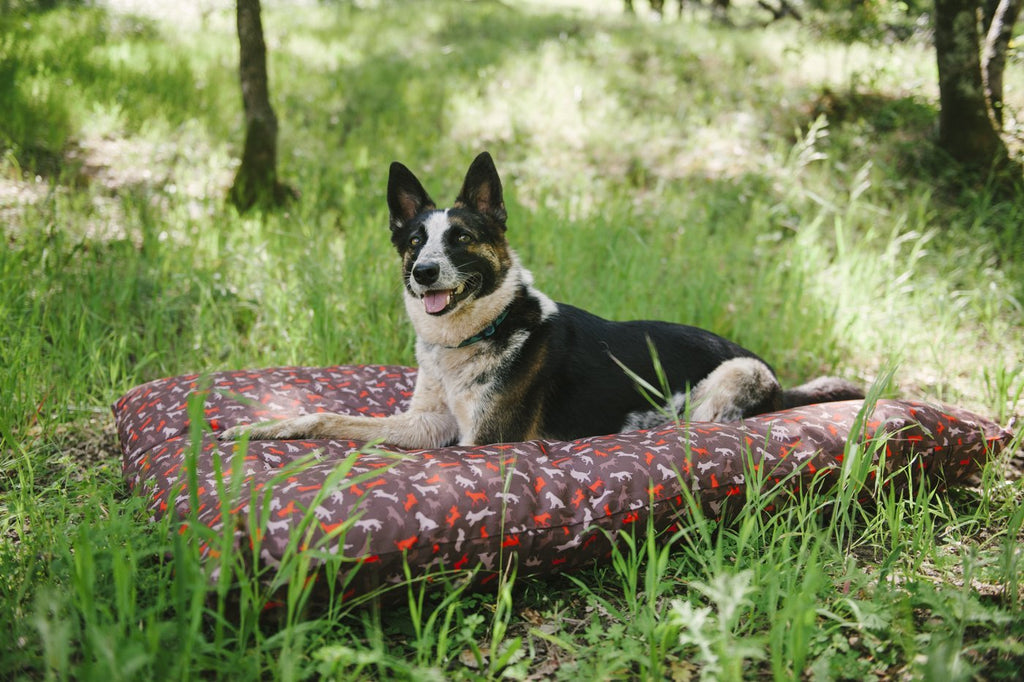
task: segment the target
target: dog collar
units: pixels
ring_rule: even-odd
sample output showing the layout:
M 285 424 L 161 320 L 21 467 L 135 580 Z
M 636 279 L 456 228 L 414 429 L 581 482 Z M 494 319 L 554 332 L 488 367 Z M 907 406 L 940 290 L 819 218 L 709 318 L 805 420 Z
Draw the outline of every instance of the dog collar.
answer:
M 504 320 L 508 314 L 507 308 L 499 314 L 495 320 L 488 325 L 479 333 L 464 340 L 454 348 L 462 348 L 478 342 L 490 337 L 495 333 L 497 328 Z

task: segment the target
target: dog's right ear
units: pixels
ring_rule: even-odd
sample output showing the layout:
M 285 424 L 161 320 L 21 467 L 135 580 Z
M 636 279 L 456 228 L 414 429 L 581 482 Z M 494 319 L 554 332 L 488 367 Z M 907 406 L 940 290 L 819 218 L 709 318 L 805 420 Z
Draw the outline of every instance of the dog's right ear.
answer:
M 390 227 L 392 231 L 400 228 L 406 223 L 417 215 L 427 210 L 434 210 L 436 206 L 414 174 L 400 162 L 393 162 L 390 167 L 387 191 L 387 200 L 390 212 Z

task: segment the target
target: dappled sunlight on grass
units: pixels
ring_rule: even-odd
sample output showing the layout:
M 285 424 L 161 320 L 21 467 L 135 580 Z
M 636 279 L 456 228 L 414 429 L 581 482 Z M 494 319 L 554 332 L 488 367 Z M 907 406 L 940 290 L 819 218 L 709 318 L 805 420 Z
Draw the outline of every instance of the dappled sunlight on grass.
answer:
M 896 94 L 913 93 L 929 99 L 936 99 L 938 95 L 936 65 L 933 51 L 927 43 L 915 41 L 906 44 L 890 45 L 847 44 L 813 45 L 802 39 L 794 32 L 789 41 L 779 41 L 779 56 L 785 59 L 787 78 L 837 90 L 860 89 Z
M 978 311 L 973 325 L 1011 324 L 1019 289 L 1004 275 L 1004 303 L 978 307 L 987 285 L 942 286 L 945 261 L 958 258 L 952 251 L 901 266 L 902 246 L 944 228 L 930 187 L 897 172 L 914 165 L 912 145 L 926 142 L 929 110 L 931 68 L 919 43 L 879 48 L 812 41 L 793 23 L 764 29 L 716 27 L 694 17 L 658 23 L 627 17 L 617 1 L 593 5 L 468 4 L 451 13 L 396 2 L 374 5 L 311 3 L 294 12 L 268 4 L 266 22 L 273 95 L 281 122 L 281 173 L 297 183 L 305 198 L 276 229 L 299 236 L 318 225 L 304 251 L 362 239 L 368 215 L 381 216 L 384 168 L 398 158 L 420 171 L 436 197 L 446 202 L 455 193 L 467 157 L 486 147 L 495 153 L 514 207 L 512 242 L 536 259 L 543 285 L 566 297 L 581 295 L 572 279 L 588 280 L 588 257 L 615 264 L 611 274 L 649 291 L 650 315 L 706 324 L 781 357 L 783 374 L 813 371 L 814 360 L 795 330 L 778 338 L 758 320 L 757 308 L 724 299 L 760 298 L 765 278 L 756 272 L 777 262 L 807 263 L 797 287 L 792 309 L 820 312 L 819 333 L 841 340 L 847 367 L 869 377 L 895 347 L 910 354 L 910 364 L 955 365 L 940 347 L 887 322 L 894 317 L 944 325 L 943 340 L 966 334 L 953 311 Z M 69 42 L 81 51 L 60 74 L 44 69 L 31 72 L 40 85 L 21 125 L 38 105 L 64 116 L 53 142 L 38 140 L 25 148 L 49 150 L 58 195 L 85 186 L 93 197 L 68 204 L 90 207 L 64 229 L 83 238 L 151 239 L 132 222 L 136 202 L 174 217 L 153 233 L 173 245 L 190 246 L 207 221 L 224 222 L 222 203 L 241 133 L 230 7 L 211 4 L 198 14 L 199 32 L 173 34 L 149 15 L 133 20 L 86 10 Z M 246 240 L 220 239 L 215 256 L 265 252 L 266 233 L 246 228 Z M 635 235 L 629 246 L 587 257 L 589 245 L 605 237 L 595 225 Z M 644 249 L 669 249 L 655 286 L 645 283 Z M 23 59 L 46 57 L 58 48 L 46 36 L 19 51 Z M 629 303 L 593 296 L 579 302 L 629 316 Z M 66 27 L 72 15 L 62 10 L 31 20 Z M 680 286 L 658 303 L 657 286 L 683 276 Z M 778 322 L 800 327 L 815 317 L 789 312 Z M 10 197 L 37 196 L 19 187 L 12 169 Z M 371 245 L 386 245 L 386 233 L 370 227 Z M 75 96 L 66 97 L 52 84 L 66 77 Z M 840 360 L 830 351 L 816 362 L 829 369 Z M 23 223 L 23 202 L 4 211 Z M 355 263 L 354 273 L 370 272 L 372 263 Z M 574 225 L 551 234 L 551 222 Z M 773 306 L 769 291 L 758 306 Z M 586 235 L 579 246 L 567 234 Z M 273 286 L 255 281 L 257 293 Z M 845 89 L 865 86 L 866 96 Z M 386 286 L 373 297 L 395 294 Z
M 467 92 L 453 92 L 449 114 L 451 129 L 470 148 L 492 148 L 496 145 L 519 150 L 517 156 L 538 159 L 528 169 L 529 180 L 518 190 L 528 192 L 532 183 L 537 183 L 533 191 L 577 192 L 600 187 L 604 177 L 620 177 L 624 169 L 590 163 L 589 155 L 599 155 L 610 145 L 628 146 L 631 121 L 609 92 L 602 76 L 591 66 L 568 52 L 564 40 L 548 40 L 531 53 L 510 55 L 504 62 L 481 73 L 480 86 Z M 611 131 L 616 131 L 616 139 L 609 139 Z
M 625 564 L 580 572 L 580 582 L 525 580 L 509 586 L 499 618 L 493 595 L 459 595 L 415 613 L 331 603 L 333 618 L 262 627 L 257 607 L 228 616 L 175 534 L 149 524 L 143 506 L 125 498 L 107 405 L 143 381 L 179 373 L 288 364 L 413 363 L 413 340 L 401 303 L 400 265 L 389 238 L 385 189 L 390 161 L 407 163 L 442 206 L 455 197 L 469 162 L 482 148 L 492 151 L 505 187 L 509 240 L 546 294 L 614 319 L 657 318 L 707 327 L 764 355 L 788 386 L 828 371 L 865 384 L 897 367 L 886 394 L 960 403 L 1005 421 L 1024 412 L 1024 204 L 964 186 L 931 145 L 936 115 L 934 59 L 920 39 L 886 45 L 843 44 L 789 20 L 762 28 L 753 0 L 739 3 L 738 25 L 724 26 L 699 7 L 657 22 L 642 0 L 630 17 L 619 0 L 485 2 L 388 0 L 263 2 L 271 98 L 279 119 L 279 172 L 302 196 L 282 211 L 240 216 L 223 201 L 241 153 L 243 129 L 233 2 L 110 0 L 0 18 L 0 292 L 0 538 L 0 608 L 15 648 L 0 656 L 0 677 L 89 677 L 106 671 L 255 679 L 323 676 L 476 679 L 507 673 L 566 679 L 696 676 L 694 638 L 711 632 L 722 586 L 735 586 L 750 614 L 720 630 L 720 654 L 735 637 L 748 649 L 732 661 L 749 677 L 914 677 L 959 655 L 995 679 L 1024 660 L 1019 579 L 1023 483 L 1005 479 L 1005 461 L 993 463 L 975 488 L 840 510 L 829 497 L 808 496 L 788 515 L 750 515 L 739 529 L 699 519 L 672 552 L 642 543 Z M 506 670 L 485 670 L 473 651 L 495 658 L 515 638 L 528 654 Z M 1024 108 L 1024 74 L 1009 70 L 1007 103 L 1017 113 Z M 681 639 L 679 613 L 713 615 Z M 850 530 L 838 540 L 821 532 L 835 524 Z M 949 617 L 968 634 L 948 640 Z M 642 595 L 622 590 L 647 582 Z
M 662 183 L 692 177 L 738 178 L 750 172 L 766 172 L 767 154 L 760 114 L 755 114 L 751 100 L 737 99 L 730 85 L 719 80 L 716 73 L 734 71 L 737 65 L 724 57 L 699 55 L 684 34 L 695 29 L 680 26 L 683 35 L 661 34 L 652 42 L 634 27 L 612 23 L 592 33 L 561 34 L 528 53 L 511 53 L 500 63 L 481 72 L 481 84 L 464 92 L 455 91 L 449 120 L 454 135 L 480 147 L 501 145 L 534 161 L 523 175 L 526 183 L 538 182 L 540 192 L 572 193 L 589 191 L 599 195 L 604 188 L 624 182 L 643 192 Z

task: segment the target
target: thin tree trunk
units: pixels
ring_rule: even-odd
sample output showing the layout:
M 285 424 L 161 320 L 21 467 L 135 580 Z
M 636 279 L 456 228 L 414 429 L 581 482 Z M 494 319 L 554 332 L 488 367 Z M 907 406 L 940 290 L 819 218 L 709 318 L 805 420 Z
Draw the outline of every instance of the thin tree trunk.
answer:
M 982 63 L 985 91 L 997 128 L 1001 130 L 1004 122 L 1003 101 L 1003 75 L 1005 68 L 1007 50 L 1013 34 L 1013 30 L 1021 10 L 1022 0 L 1000 0 L 988 26 L 982 56 Z
M 242 161 L 235 178 L 229 197 L 240 211 L 248 210 L 258 203 L 281 204 L 294 192 L 277 181 L 277 144 L 278 122 L 269 100 L 268 81 L 266 65 L 266 51 L 261 20 L 260 0 L 237 0 L 237 27 L 240 49 L 240 64 L 239 73 L 246 124 L 246 133 Z
M 935 40 L 939 77 L 940 101 L 939 143 L 953 158 L 966 165 L 985 169 L 1000 165 L 1008 158 L 1007 150 L 990 116 L 982 79 L 978 25 L 978 0 L 935 0 Z

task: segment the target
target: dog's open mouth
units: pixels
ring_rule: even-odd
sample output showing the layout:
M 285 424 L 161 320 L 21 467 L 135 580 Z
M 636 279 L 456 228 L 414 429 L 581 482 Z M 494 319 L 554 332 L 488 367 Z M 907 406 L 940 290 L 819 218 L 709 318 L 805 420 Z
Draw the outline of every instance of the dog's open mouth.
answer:
M 460 283 L 455 289 L 433 290 L 428 290 L 423 296 L 423 301 L 425 312 L 432 315 L 440 315 L 452 309 L 466 292 L 466 288 L 465 283 Z

